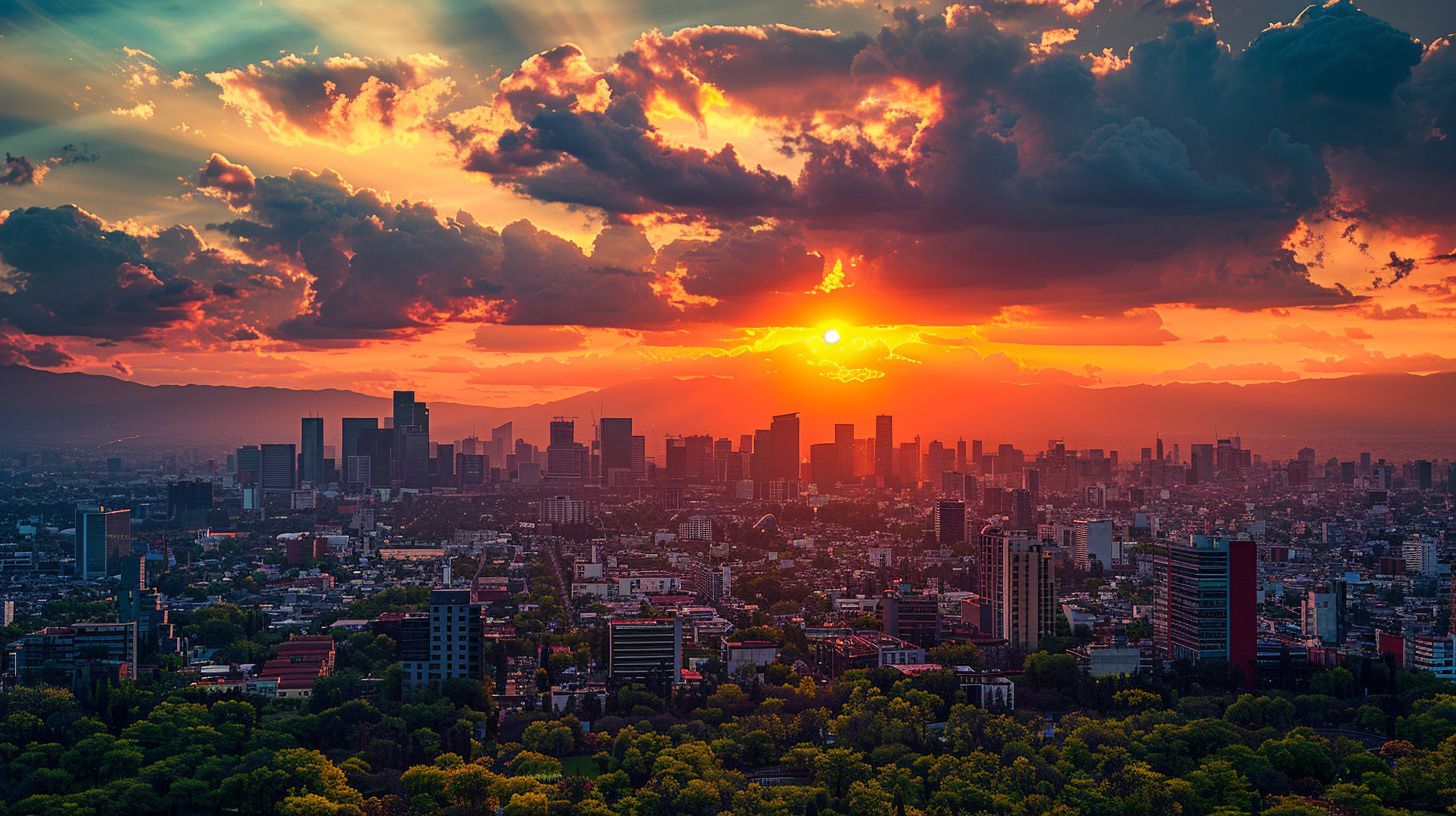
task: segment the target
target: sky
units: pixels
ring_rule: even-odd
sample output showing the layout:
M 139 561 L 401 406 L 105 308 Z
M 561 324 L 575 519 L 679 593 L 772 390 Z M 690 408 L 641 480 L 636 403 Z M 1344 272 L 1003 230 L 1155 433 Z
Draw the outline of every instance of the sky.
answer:
M 1117 385 L 1182 382 L 1263 383 L 1374 372 L 1456 371 L 1456 3 L 1410 0 L 1312 5 L 1281 0 L 991 0 L 977 4 L 682 0 L 361 3 L 131 0 L 9 1 L 0 25 L 0 363 L 104 374 L 142 382 L 349 388 L 373 395 L 411 386 L 424 398 L 494 406 L 527 406 L 636 380 L 780 377 L 807 383 L 831 406 L 859 382 L 926 383 L 928 371 L 965 383 Z

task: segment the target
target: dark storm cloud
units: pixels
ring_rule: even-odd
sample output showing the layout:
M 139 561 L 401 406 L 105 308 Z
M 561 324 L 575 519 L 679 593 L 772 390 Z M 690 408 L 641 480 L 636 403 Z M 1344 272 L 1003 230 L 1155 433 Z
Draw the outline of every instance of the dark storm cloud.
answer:
M 0 258 L 14 270 L 6 281 L 14 290 L 0 295 L 0 317 L 26 332 L 39 335 L 75 335 L 109 340 L 144 339 L 164 328 L 194 319 L 208 293 L 196 280 L 147 255 L 138 239 L 123 231 L 107 228 L 100 219 L 72 205 L 53 208 L 29 208 L 10 211 L 0 226 Z
M 279 321 L 274 331 L 277 337 L 303 342 L 353 341 L 395 337 L 433 328 L 448 320 L 477 320 L 508 323 L 607 326 L 652 325 L 670 320 L 674 312 L 652 287 L 653 277 L 643 269 L 652 259 L 652 248 L 637 229 L 620 225 L 605 229 L 590 256 L 574 244 L 520 221 L 500 232 L 478 223 L 468 212 L 445 217 L 428 204 L 405 201 L 395 204 L 371 190 L 354 188 L 335 172 L 315 174 L 299 170 L 286 177 L 261 176 L 245 217 L 216 226 L 256 258 L 297 265 L 311 277 L 309 308 Z
M 824 272 L 824 258 L 810 250 L 792 234 L 780 229 L 754 230 L 729 230 L 713 241 L 684 241 L 682 248 L 668 247 L 663 253 L 677 255 L 677 263 L 684 271 L 682 285 L 689 294 L 732 300 L 748 298 L 767 293 L 805 293 L 821 282 Z
M 52 341 L 39 341 L 0 326 L 0 366 L 22 365 L 39 368 L 55 368 L 67 366 L 75 361 L 74 357 L 62 347 Z
M 1413 198 L 1386 211 L 1439 227 L 1438 214 L 1454 209 L 1447 169 L 1456 167 L 1456 59 L 1447 40 L 1428 46 L 1344 0 L 1334 0 L 1267 29 L 1242 51 L 1223 45 L 1203 3 L 1151 3 L 1149 10 L 1174 18 L 1164 34 L 1098 59 L 1032 48 L 1026 32 L 1004 24 L 1006 8 L 953 7 L 941 16 L 903 9 L 873 38 L 772 26 L 691 28 L 669 35 L 651 31 L 606 67 L 592 67 L 576 47 L 557 48 L 529 60 L 504 81 L 493 103 L 452 123 L 467 167 L 531 197 L 625 214 L 701 220 L 732 232 L 772 220 L 798 243 L 860 246 L 895 273 L 896 282 L 919 288 L 991 287 L 1014 303 L 1058 283 L 1074 292 L 1093 287 L 1117 309 L 1182 299 L 1203 306 L 1329 305 L 1359 299 L 1343 286 L 1319 284 L 1286 244 L 1300 225 L 1406 195 Z M 720 93 L 736 112 L 759 117 L 803 163 L 795 179 L 742 164 L 736 153 L 675 146 L 655 130 L 645 110 L 658 97 L 694 116 Z M 772 292 L 797 285 L 764 275 L 735 279 L 735 288 Z M 1091 3 L 1027 3 L 1070 17 L 1100 13 Z M 717 286 L 699 275 L 683 280 L 690 293 Z

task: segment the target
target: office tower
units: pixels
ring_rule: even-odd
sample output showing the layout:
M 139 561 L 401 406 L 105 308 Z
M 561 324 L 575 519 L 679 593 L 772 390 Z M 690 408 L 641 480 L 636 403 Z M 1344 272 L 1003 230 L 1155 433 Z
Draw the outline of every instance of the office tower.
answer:
M 1193 535 L 1186 541 L 1166 541 L 1153 559 L 1156 578 L 1153 624 L 1154 637 L 1172 660 L 1224 660 L 1240 672 L 1246 684 L 1252 684 L 1256 649 L 1256 544 L 1250 540 Z
M 395 390 L 393 394 L 393 428 L 398 429 L 415 426 L 414 413 L 416 404 L 414 391 Z
M 1055 634 L 1054 566 L 1051 555 L 1038 539 L 990 528 L 977 536 L 977 591 L 990 605 L 990 634 L 1006 639 L 1011 647 L 1034 652 L 1042 638 Z
M 131 554 L 131 511 L 120 509 L 107 510 L 103 505 L 93 508 L 81 508 L 77 511 L 75 539 L 76 576 L 81 579 L 105 578 L 120 557 Z
M 238 447 L 235 456 L 237 482 L 239 486 L 246 487 L 256 485 L 261 477 L 261 452 L 259 446 L 255 445 Z
M 417 644 L 411 649 L 414 659 L 400 661 L 406 691 L 415 692 L 454 678 L 480 680 L 485 678 L 484 644 L 484 606 L 471 602 L 471 589 L 435 589 L 429 595 L 429 637 L 426 647 L 429 653 L 421 660 Z
M 513 453 L 514 436 L 512 422 L 507 422 L 493 428 L 491 432 L 491 446 L 488 454 L 493 467 L 507 468 L 507 456 Z
M 414 403 L 413 414 L 413 426 L 423 433 L 428 438 L 430 431 L 430 417 L 427 403 L 418 401 Z
M 458 482 L 461 486 L 483 485 L 487 479 L 487 457 L 482 454 L 461 453 L 456 455 L 456 474 Z
M 795 482 L 799 481 L 800 449 L 800 422 L 797 412 L 773 416 L 770 429 L 772 453 L 770 467 L 771 479 Z
M 1097 560 L 1106 570 L 1112 567 L 1112 522 L 1108 519 L 1078 519 L 1073 522 L 1072 561 L 1080 569 L 1088 569 L 1092 560 Z
M 966 505 L 964 501 L 943 499 L 936 502 L 934 513 L 934 528 L 936 540 L 941 547 L 947 548 L 966 540 Z
M 167 489 L 167 513 L 173 519 L 192 519 L 203 518 L 214 508 L 214 485 L 211 480 L 181 480 L 169 483 Z
M 733 452 L 731 439 L 726 438 L 719 438 L 714 441 L 712 454 L 713 458 L 713 479 L 715 483 L 724 483 L 728 481 L 728 470 L 737 468 L 740 474 L 737 478 L 741 478 L 741 467 L 738 461 L 738 455 Z
M 457 453 L 472 455 L 484 455 L 484 451 L 480 450 L 482 446 L 481 441 L 478 437 L 472 435 L 459 440 L 459 448 Z
M 453 444 L 438 444 L 436 448 L 434 477 L 433 483 L 439 486 L 448 487 L 457 485 L 455 469 L 455 453 Z
M 92 688 L 95 683 L 104 680 L 111 684 L 135 678 L 137 673 L 137 623 L 75 623 L 67 626 L 49 627 L 23 636 L 11 651 L 11 664 L 20 683 L 43 683 L 68 687 L 78 691 Z
M 767 482 L 773 478 L 772 435 L 770 430 L 759 429 L 754 432 L 752 450 L 750 458 L 750 477 L 757 482 Z
M 670 436 L 665 439 L 663 476 L 668 479 L 679 480 L 685 479 L 687 475 L 687 447 L 684 439 L 679 436 Z
M 384 428 L 367 428 L 360 431 L 359 452 L 356 467 L 361 471 L 367 473 L 367 478 L 361 483 L 363 487 L 387 487 L 391 484 L 396 439 L 394 429 Z
M 409 426 L 404 429 L 395 429 L 395 445 L 394 456 L 399 468 L 398 481 L 404 488 L 425 489 L 430 488 L 428 434 L 416 426 Z
M 609 623 L 609 653 L 608 670 L 609 682 L 615 685 L 630 682 L 641 682 L 661 689 L 681 681 L 682 657 L 682 632 L 680 619 L 675 618 L 660 619 L 632 619 L 614 620 Z
M 599 429 L 602 481 L 608 485 L 630 479 L 632 471 L 632 418 L 622 418 L 602 417 L 599 422 Z
M 646 440 L 645 435 L 634 434 L 631 438 L 631 470 L 633 482 L 642 483 L 647 482 L 647 471 L 645 450 Z
M 812 482 L 822 490 L 833 486 L 839 481 L 840 465 L 840 449 L 836 443 L 817 443 L 810 445 L 810 470 Z
M 908 587 L 902 587 L 897 590 L 887 593 L 881 601 L 882 617 L 882 628 L 885 633 L 926 648 L 933 647 L 938 643 L 940 626 L 939 597 L 935 594 L 922 594 L 911 592 Z
M 1010 529 L 1028 533 L 1036 533 L 1036 522 L 1034 516 L 1032 492 L 1024 488 L 1009 490 L 1006 496 L 1009 506 L 1004 509 L 1008 519 L 1008 525 Z
M 920 456 L 920 447 L 918 437 L 915 441 L 900 443 L 897 454 L 894 473 L 902 485 L 915 486 L 919 480 Z
M 295 444 L 269 443 L 260 446 L 260 485 L 264 491 L 290 491 L 297 487 L 296 472 L 297 457 Z
M 1337 645 L 1343 643 L 1348 630 L 1348 620 L 1346 598 L 1346 583 L 1342 580 L 1334 580 L 1325 591 L 1309 591 L 1302 602 L 1302 631 L 1305 637 L 1312 639 L 1316 638 L 1326 644 Z
M 837 451 L 838 461 L 838 472 L 840 480 L 847 480 L 855 476 L 854 461 L 854 424 L 838 423 L 834 427 L 834 444 Z
M 151 651 L 157 647 L 160 640 L 172 638 L 172 626 L 169 621 L 169 615 L 158 592 L 148 587 L 145 555 L 129 555 L 120 560 L 120 583 L 116 595 L 118 622 L 136 624 L 139 648 L 144 651 Z
M 741 434 L 739 442 L 739 453 L 750 454 L 754 451 L 754 434 Z
M 968 446 L 966 440 L 962 438 L 957 441 L 954 468 L 957 472 L 964 473 L 968 473 Z
M 984 457 L 983 440 L 972 440 L 969 457 L 969 465 L 972 469 L 968 472 L 977 473 L 984 473 L 982 461 Z
M 712 448 L 713 440 L 710 435 L 689 435 L 682 439 L 685 450 L 685 469 L 687 478 L 696 482 L 706 482 L 711 481 L 712 471 Z
M 366 432 L 380 429 L 378 419 L 373 417 L 364 418 L 346 417 L 341 420 L 341 446 L 339 454 L 339 461 L 346 464 L 350 456 L 371 455 L 372 451 L 362 450 L 362 440 Z
M 320 417 L 304 417 L 301 421 L 301 435 L 299 477 L 301 483 L 317 486 L 325 484 L 324 461 L 324 420 Z
M 894 463 L 895 451 L 893 437 L 893 418 L 889 415 L 877 415 L 875 423 L 875 454 L 874 475 L 888 481 L 894 474 Z
M 549 423 L 549 443 L 546 453 L 546 465 L 545 476 L 554 479 L 581 479 L 587 476 L 589 452 L 586 447 L 577 443 L 574 436 L 574 419 L 557 417 Z
M 1190 466 L 1187 480 L 1189 484 L 1205 484 L 1213 480 L 1215 473 L 1215 449 L 1213 444 L 1195 444 L 1190 447 Z

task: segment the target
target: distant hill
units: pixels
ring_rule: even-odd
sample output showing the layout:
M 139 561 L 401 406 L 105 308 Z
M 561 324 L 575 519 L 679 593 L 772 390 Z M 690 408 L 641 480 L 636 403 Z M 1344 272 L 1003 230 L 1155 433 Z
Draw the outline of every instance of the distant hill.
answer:
M 1456 455 L 1456 374 L 1370 375 L 1253 385 L 1187 384 L 1094 388 L 1066 385 L 1023 385 L 879 380 L 848 385 L 815 379 L 765 376 L 754 380 L 665 378 L 625 383 L 574 397 L 526 407 L 498 408 L 431 401 L 432 436 L 447 441 L 512 420 L 518 435 L 540 442 L 551 416 L 577 416 L 579 438 L 588 438 L 593 415 L 633 416 L 653 455 L 666 433 L 707 433 L 734 438 L 766 425 L 771 414 L 800 411 L 803 423 L 802 444 L 831 440 L 834 421 L 855 422 L 857 437 L 872 436 L 874 414 L 893 413 L 898 442 L 917 434 L 951 443 L 961 435 L 1037 450 L 1052 438 L 1064 438 L 1071 447 L 1117 449 L 1130 458 L 1159 431 L 1171 446 L 1236 434 L 1261 453 L 1288 457 L 1304 444 L 1314 445 L 1320 458 L 1368 450 L 1391 457 Z M 248 442 L 297 440 L 301 416 L 324 415 L 328 444 L 334 444 L 341 416 L 388 416 L 391 401 L 349 391 L 188 385 L 148 386 L 103 376 L 0 366 L 0 447 L 148 448 L 197 446 L 213 452 Z

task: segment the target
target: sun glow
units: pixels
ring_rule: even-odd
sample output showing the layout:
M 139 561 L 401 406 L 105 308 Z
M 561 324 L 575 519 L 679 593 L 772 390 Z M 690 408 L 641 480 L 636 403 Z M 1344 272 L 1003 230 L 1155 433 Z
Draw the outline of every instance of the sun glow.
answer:
M 827 329 L 823 332 L 823 338 L 824 342 L 831 345 L 836 344 L 840 341 L 841 337 L 840 332 L 835 328 L 832 327 Z

